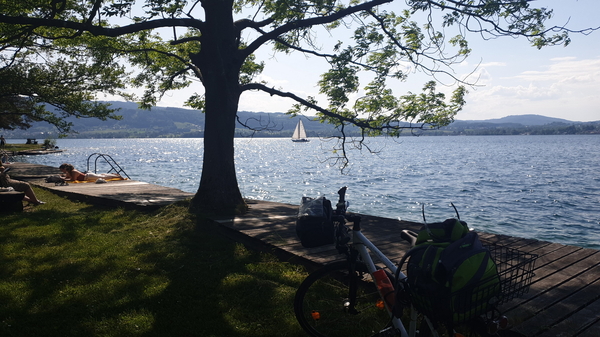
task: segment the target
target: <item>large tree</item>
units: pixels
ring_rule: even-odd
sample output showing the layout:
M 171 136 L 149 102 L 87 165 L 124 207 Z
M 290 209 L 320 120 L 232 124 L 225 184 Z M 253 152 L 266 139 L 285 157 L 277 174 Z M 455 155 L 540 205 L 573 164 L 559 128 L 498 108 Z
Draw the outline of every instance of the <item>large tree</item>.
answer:
M 145 87 L 145 93 L 140 100 L 143 106 L 153 106 L 165 92 L 191 85 L 198 79 L 204 87 L 186 101 L 188 105 L 206 113 L 202 176 L 199 188 L 193 200 L 193 208 L 214 212 L 226 213 L 242 209 L 245 205 L 238 187 L 234 162 L 234 132 L 239 101 L 244 92 L 254 90 L 288 98 L 296 103 L 290 114 L 312 110 L 324 121 L 332 123 L 342 130 L 349 124 L 358 125 L 367 134 L 398 135 L 402 129 L 443 126 L 449 123 L 464 104 L 465 88 L 459 84 L 449 98 L 437 90 L 434 80 L 423 83 L 423 93 L 395 94 L 389 87 L 395 81 L 404 81 L 409 73 L 417 69 L 433 76 L 443 74 L 453 77 L 452 66 L 470 53 L 466 37 L 467 32 L 478 32 L 486 37 L 505 36 L 523 36 L 537 47 L 570 42 L 565 28 L 544 26 L 552 10 L 531 7 L 529 0 L 405 0 L 394 7 L 402 9 L 395 13 L 389 10 L 392 0 L 164 0 L 29 0 L 25 2 L 2 2 L 0 6 L 0 31 L 25 36 L 35 43 L 37 53 L 43 53 L 46 47 L 67 56 L 72 47 L 102 56 L 111 55 L 114 62 L 124 61 L 133 66 L 129 84 Z M 254 80 L 266 65 L 256 60 L 254 55 L 260 48 L 270 48 L 283 53 L 301 53 L 324 61 L 330 66 L 318 82 L 320 93 L 329 101 L 320 103 L 313 97 L 304 97 Z M 340 36 L 340 40 L 330 46 L 319 46 L 318 35 Z M 420 25 L 411 19 L 414 14 L 426 21 Z M 4 41 L 12 36 L 4 33 Z M 359 93 L 359 99 L 350 99 Z M 455 33 L 447 35 L 454 28 Z

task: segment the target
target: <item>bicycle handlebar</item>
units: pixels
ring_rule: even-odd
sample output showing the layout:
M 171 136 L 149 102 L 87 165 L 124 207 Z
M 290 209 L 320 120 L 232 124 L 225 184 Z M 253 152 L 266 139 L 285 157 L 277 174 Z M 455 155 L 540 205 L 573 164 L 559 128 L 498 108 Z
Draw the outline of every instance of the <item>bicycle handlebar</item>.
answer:
M 339 215 L 344 215 L 346 211 L 347 205 L 346 207 L 345 192 L 346 194 L 347 187 L 343 186 L 338 192 L 339 197 L 338 201 L 336 205 L 336 213 Z
M 337 192 L 339 196 L 339 201 L 337 202 L 345 202 L 345 195 L 347 188 L 348 187 L 344 186 Z
M 346 185 L 338 190 L 339 199 L 336 205 L 336 209 L 335 213 L 337 216 L 338 221 L 345 222 L 345 220 L 354 223 L 357 229 L 360 228 L 360 223 L 361 217 L 358 215 L 346 215 L 347 208 L 347 204 L 345 196 L 347 189 Z

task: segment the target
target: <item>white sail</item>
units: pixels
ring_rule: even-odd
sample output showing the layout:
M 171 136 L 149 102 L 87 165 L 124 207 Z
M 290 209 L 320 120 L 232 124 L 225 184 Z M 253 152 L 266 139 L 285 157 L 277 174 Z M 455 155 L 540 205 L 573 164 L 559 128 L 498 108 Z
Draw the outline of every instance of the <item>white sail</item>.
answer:
M 305 129 L 301 120 L 300 119 L 296 127 L 292 136 L 292 140 L 297 142 L 298 141 L 308 141 Z

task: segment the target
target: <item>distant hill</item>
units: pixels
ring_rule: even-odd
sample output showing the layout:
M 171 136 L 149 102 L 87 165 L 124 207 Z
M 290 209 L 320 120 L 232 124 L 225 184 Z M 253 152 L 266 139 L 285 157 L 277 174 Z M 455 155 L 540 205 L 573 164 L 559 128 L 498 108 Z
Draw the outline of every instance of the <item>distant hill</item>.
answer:
M 509 116 L 497 119 L 484 120 L 478 121 L 464 121 L 458 120 L 451 124 L 438 130 L 429 131 L 425 134 L 432 136 L 447 135 L 550 135 L 573 134 L 600 134 L 600 121 L 592 122 L 576 122 L 563 119 L 548 117 L 540 115 L 521 115 L 517 116 Z
M 520 124 L 524 126 L 532 126 L 545 125 L 553 123 L 559 123 L 572 124 L 579 123 L 564 119 L 548 117 L 540 115 L 530 114 L 525 115 L 513 115 L 504 117 L 497 119 L 490 119 L 483 121 L 464 121 L 467 122 L 482 122 L 500 124 Z
M 137 103 L 127 102 L 111 102 L 111 107 L 121 109 L 116 113 L 122 116 L 122 120 L 111 120 L 103 121 L 92 118 L 67 118 L 73 124 L 77 134 L 69 135 L 69 138 L 116 138 L 145 137 L 149 138 L 160 137 L 203 137 L 204 131 L 205 115 L 200 111 L 191 109 L 168 107 L 154 107 L 150 110 L 138 109 Z M 236 136 L 243 137 L 291 137 L 298 120 L 302 118 L 309 137 L 328 136 L 336 134 L 335 128 L 331 125 L 312 120 L 313 117 L 292 117 L 284 113 L 272 113 L 239 111 L 238 116 L 238 124 L 236 128 Z M 36 123 L 29 130 L 2 131 L 5 137 L 12 138 L 39 138 L 56 137 L 56 130 L 50 125 L 44 122 Z
M 205 116 L 202 112 L 190 109 L 167 107 L 155 107 L 148 111 L 139 109 L 136 103 L 126 102 L 109 102 L 115 108 L 120 108 L 118 114 L 123 116 L 122 120 L 101 121 L 96 119 L 69 119 L 78 133 L 68 138 L 127 138 L 136 137 L 145 138 L 168 137 L 203 137 Z M 600 122 L 590 123 L 582 123 L 537 115 L 522 115 L 479 121 L 457 121 L 446 127 L 421 133 L 425 135 L 485 135 L 508 134 L 562 134 L 585 133 L 600 133 Z M 272 113 L 239 111 L 236 137 L 290 137 L 298 120 L 302 118 L 309 137 L 321 137 L 339 135 L 338 131 L 331 125 L 314 121 L 312 117 L 291 117 L 284 113 Z M 35 123 L 33 127 L 27 130 L 1 131 L 6 138 L 33 138 L 41 139 L 57 137 L 56 130 L 46 123 Z M 356 129 L 349 128 L 351 133 L 359 134 Z

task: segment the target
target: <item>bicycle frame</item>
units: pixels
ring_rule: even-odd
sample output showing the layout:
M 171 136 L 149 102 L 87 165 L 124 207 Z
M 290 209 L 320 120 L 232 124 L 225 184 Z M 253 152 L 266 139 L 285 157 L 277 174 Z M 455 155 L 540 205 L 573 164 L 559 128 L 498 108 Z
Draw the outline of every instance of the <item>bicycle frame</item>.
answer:
M 338 192 L 339 199 L 336 205 L 335 213 L 341 218 L 337 225 L 346 227 L 346 219 L 353 223 L 351 231 L 351 245 L 350 250 L 355 250 L 361 258 L 362 262 L 365 264 L 373 282 L 377 282 L 373 274 L 377 269 L 370 252 L 376 256 L 379 261 L 390 271 L 392 275 L 398 275 L 398 279 L 405 279 L 407 276 L 399 270 L 397 266 L 366 237 L 362 232 L 360 224 L 361 220 L 361 216 L 346 216 L 346 212 L 348 205 L 345 199 L 347 187 L 342 187 Z M 401 319 L 392 314 L 392 309 L 386 305 L 387 311 L 391 318 L 393 327 L 401 333 L 401 337 L 412 337 L 416 335 L 417 313 L 411 304 L 409 331 L 408 333 Z M 349 262 L 356 259 L 354 254 L 348 252 Z M 340 248 L 337 241 L 340 237 L 336 237 L 336 247 Z M 438 337 L 438 333 L 433 330 L 433 336 Z M 428 325 L 432 325 L 427 318 Z
M 356 250 L 360 256 L 362 261 L 366 266 L 370 274 L 373 281 L 376 282 L 373 274 L 377 269 L 377 268 L 371 255 L 372 254 L 394 275 L 398 275 L 398 279 L 405 279 L 407 276 L 401 271 L 397 270 L 397 266 L 370 241 L 362 232 L 360 225 L 360 217 L 356 217 L 353 227 L 350 232 L 352 236 L 352 249 Z M 392 324 L 400 333 L 402 337 L 412 337 L 416 335 L 417 316 L 417 312 L 411 305 L 409 329 L 408 332 L 406 329 L 400 318 L 394 316 L 391 312 L 392 308 L 387 308 L 391 318 Z M 437 332 L 431 328 L 433 336 L 438 336 Z M 431 326 L 430 320 L 426 318 L 427 322 Z

